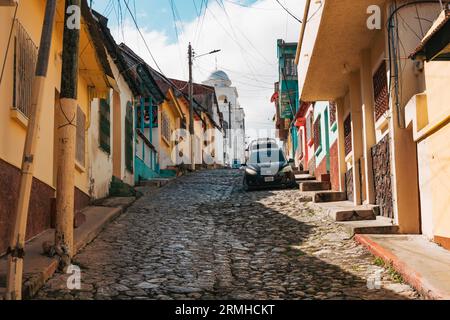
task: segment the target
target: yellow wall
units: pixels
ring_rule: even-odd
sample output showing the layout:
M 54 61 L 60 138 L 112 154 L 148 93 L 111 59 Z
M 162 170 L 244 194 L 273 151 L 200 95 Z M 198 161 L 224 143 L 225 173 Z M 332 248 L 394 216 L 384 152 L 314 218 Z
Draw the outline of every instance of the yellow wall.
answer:
M 179 114 L 176 110 L 174 104 L 174 100 L 165 100 L 162 104 L 159 109 L 158 116 L 158 127 L 159 136 L 160 168 L 165 169 L 169 166 L 174 164 L 171 158 L 172 154 L 172 150 L 174 145 L 174 141 L 172 141 L 172 136 L 168 142 L 163 136 L 162 133 L 162 116 L 164 112 L 169 118 L 171 135 L 174 130 L 178 129 L 179 123 L 178 119 L 181 118 Z
M 50 55 L 48 73 L 45 83 L 42 101 L 42 113 L 40 121 L 40 128 L 35 167 L 35 177 L 50 186 L 55 187 L 54 170 L 54 121 L 55 99 L 55 90 L 59 92 L 61 73 L 61 63 L 64 2 L 58 0 L 58 5 Z M 5 161 L 17 167 L 21 166 L 22 155 L 26 131 L 26 126 L 16 118 L 11 116 L 13 88 L 13 59 L 14 51 L 11 45 L 6 62 L 6 66 L 3 79 L 0 88 L 0 100 L 2 104 L 0 108 L 0 158 Z M 45 7 L 45 1 L 41 0 L 21 1 L 16 16 L 35 44 L 39 45 Z M 0 57 L 4 57 L 15 7 L 0 7 L 0 22 L 8 27 L 0 32 Z M 87 80 L 80 75 L 78 83 L 78 103 L 85 113 L 87 120 L 90 100 Z M 90 192 L 87 174 L 87 170 L 79 170 L 74 168 L 76 185 L 80 189 L 86 193 Z M 83 59 L 87 61 L 97 58 L 84 54 Z M 81 32 L 81 42 L 86 42 L 86 32 Z M 86 165 L 90 159 L 86 155 Z M 102 70 L 97 64 L 98 70 Z M 86 148 L 88 144 L 86 139 Z
M 450 123 L 448 122 L 444 127 L 426 139 L 418 143 L 419 169 L 419 177 L 421 197 L 422 220 L 425 228 L 424 233 L 431 238 L 435 236 L 450 238 L 450 141 Z
M 450 139 L 450 93 L 448 89 L 450 70 L 450 62 L 439 61 L 425 63 L 424 76 L 426 85 L 425 100 L 421 96 L 417 101 L 413 116 L 408 115 L 410 119 L 415 117 L 414 134 L 418 144 L 419 187 L 420 187 L 422 223 L 422 231 L 428 238 L 439 237 L 450 238 Z

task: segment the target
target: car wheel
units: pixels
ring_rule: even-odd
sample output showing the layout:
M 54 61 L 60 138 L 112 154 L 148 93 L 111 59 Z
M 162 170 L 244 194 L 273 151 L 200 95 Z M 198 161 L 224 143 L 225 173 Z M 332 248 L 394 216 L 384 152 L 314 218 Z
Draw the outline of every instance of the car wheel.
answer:
M 247 181 L 247 180 L 244 176 L 243 183 L 243 190 L 246 192 L 251 191 L 251 189 L 248 184 Z

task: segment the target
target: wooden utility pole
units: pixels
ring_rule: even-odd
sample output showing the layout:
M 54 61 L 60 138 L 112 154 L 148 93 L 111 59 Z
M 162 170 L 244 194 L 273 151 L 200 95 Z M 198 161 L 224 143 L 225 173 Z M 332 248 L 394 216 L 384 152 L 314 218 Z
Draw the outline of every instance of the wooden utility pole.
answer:
M 20 300 L 22 296 L 23 261 L 27 220 L 34 169 L 35 154 L 38 137 L 39 125 L 42 107 L 43 89 L 48 69 L 48 65 L 56 6 L 56 0 L 47 0 L 42 31 L 35 73 L 32 90 L 32 100 L 22 162 L 21 176 L 18 201 L 16 208 L 15 224 L 11 237 L 8 252 L 7 288 L 6 299 Z
M 81 0 L 66 0 L 65 5 L 65 12 L 63 42 L 62 65 L 60 104 L 60 122 L 57 127 L 58 167 L 56 193 L 56 217 L 55 250 L 61 259 L 60 267 L 64 269 L 69 265 L 74 252 L 73 247 L 74 200 L 74 191 L 75 185 L 74 181 L 76 136 L 77 104 L 78 62 L 81 21 Z
M 188 53 L 189 59 L 189 111 L 190 121 L 189 125 L 190 139 L 190 149 L 191 163 L 191 167 L 192 171 L 195 171 L 195 149 L 194 142 L 195 144 L 194 127 L 194 118 L 193 95 L 193 76 L 192 72 L 193 62 L 193 51 L 191 43 L 189 43 Z

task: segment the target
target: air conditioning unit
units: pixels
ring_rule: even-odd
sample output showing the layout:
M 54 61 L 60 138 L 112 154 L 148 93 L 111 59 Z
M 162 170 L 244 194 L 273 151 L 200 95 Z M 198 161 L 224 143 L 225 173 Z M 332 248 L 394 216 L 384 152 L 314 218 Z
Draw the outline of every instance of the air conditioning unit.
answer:
M 0 0 L 0 7 L 5 6 L 15 6 L 19 4 L 19 0 Z

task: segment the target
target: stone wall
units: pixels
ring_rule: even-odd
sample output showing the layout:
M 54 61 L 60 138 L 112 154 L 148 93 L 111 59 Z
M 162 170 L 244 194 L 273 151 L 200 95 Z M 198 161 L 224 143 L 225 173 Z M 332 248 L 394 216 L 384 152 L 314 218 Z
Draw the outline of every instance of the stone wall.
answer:
M 0 186 L 2 186 L 2 192 L 0 192 L 0 255 L 6 252 L 9 245 L 9 240 L 15 220 L 15 213 L 19 192 L 20 174 L 20 170 L 14 166 L 0 159 Z M 55 190 L 50 186 L 35 178 L 33 180 L 30 200 L 29 213 L 27 223 L 26 240 L 31 238 L 52 227 L 55 221 Z M 75 187 L 75 210 L 78 212 L 90 204 L 90 197 Z
M 1 160 L 0 161 L 0 184 L 2 187 L 2 192 L 0 192 L 0 254 L 5 253 L 8 247 L 10 235 L 14 224 L 17 201 L 19 193 L 20 173 L 19 169 Z M 45 230 L 51 227 L 52 198 L 54 197 L 54 189 L 42 182 L 34 178 L 32 183 L 32 187 L 27 225 L 26 239 L 30 239 Z
M 372 148 L 373 167 L 374 175 L 375 192 L 376 200 L 376 204 L 380 206 L 380 212 L 382 216 L 392 218 L 394 217 L 393 209 L 392 192 L 391 170 L 390 151 L 390 138 L 387 134 L 379 143 Z
M 347 199 L 350 201 L 354 201 L 354 193 L 353 174 L 353 169 L 351 169 L 347 171 L 345 175 L 345 180 L 346 188 L 345 190 L 347 195 Z

